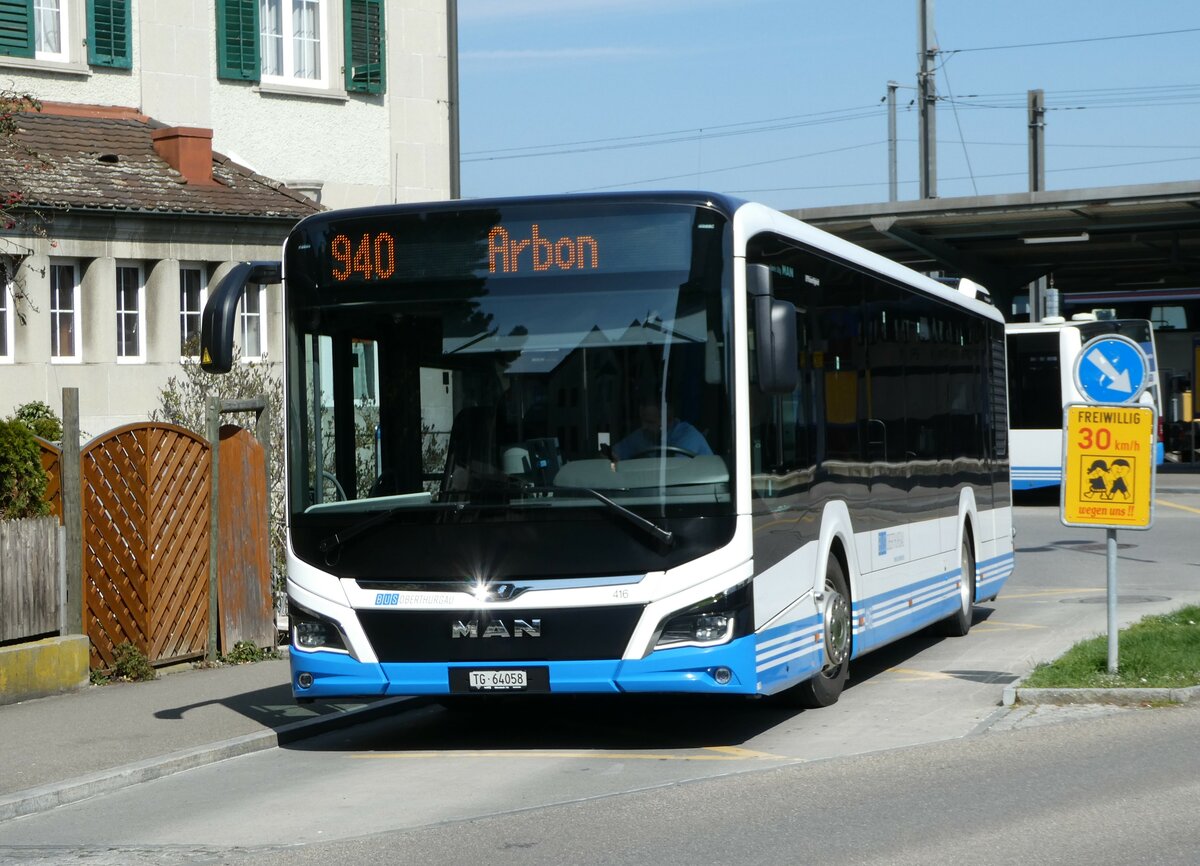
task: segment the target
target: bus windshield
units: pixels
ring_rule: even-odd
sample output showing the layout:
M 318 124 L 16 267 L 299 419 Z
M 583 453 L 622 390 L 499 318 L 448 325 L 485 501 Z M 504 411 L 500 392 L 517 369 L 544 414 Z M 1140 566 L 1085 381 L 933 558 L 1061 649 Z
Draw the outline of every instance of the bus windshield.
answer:
M 354 211 L 301 223 L 285 247 L 289 436 L 288 499 L 295 550 L 326 565 L 335 548 L 356 546 L 365 533 L 404 532 L 430 526 L 518 523 L 549 545 L 564 522 L 586 522 L 593 534 L 618 533 L 638 538 L 643 547 L 661 544 L 690 520 L 732 514 L 728 264 L 726 220 L 714 211 L 676 205 L 633 211 L 616 206 L 582 209 L 517 205 L 488 210 Z

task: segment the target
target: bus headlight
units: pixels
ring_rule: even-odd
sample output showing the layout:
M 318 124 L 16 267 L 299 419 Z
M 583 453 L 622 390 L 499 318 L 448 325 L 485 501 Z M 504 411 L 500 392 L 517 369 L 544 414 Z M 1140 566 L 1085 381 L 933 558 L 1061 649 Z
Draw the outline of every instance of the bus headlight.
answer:
M 681 643 L 698 644 L 706 644 L 723 643 L 731 636 L 734 619 L 729 613 L 714 613 L 678 616 L 670 620 L 664 627 L 658 641 L 658 647 Z
M 292 626 L 293 644 L 297 649 L 310 651 L 321 650 L 347 651 L 345 642 L 339 628 L 335 623 L 296 605 L 290 605 L 289 620 Z
M 751 620 L 751 585 L 747 583 L 720 595 L 711 597 L 667 618 L 661 626 L 655 641 L 655 649 L 689 646 L 707 647 L 727 643 L 740 634 L 748 633 Z

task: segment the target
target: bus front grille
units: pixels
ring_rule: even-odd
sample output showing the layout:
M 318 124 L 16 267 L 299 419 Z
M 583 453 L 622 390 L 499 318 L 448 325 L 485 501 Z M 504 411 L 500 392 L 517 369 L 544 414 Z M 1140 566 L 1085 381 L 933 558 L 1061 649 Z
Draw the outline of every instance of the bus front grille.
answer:
M 547 609 L 478 609 L 427 611 L 358 610 L 360 622 L 380 661 L 386 663 L 419 662 L 505 662 L 611 659 L 620 658 L 644 609 L 642 605 Z

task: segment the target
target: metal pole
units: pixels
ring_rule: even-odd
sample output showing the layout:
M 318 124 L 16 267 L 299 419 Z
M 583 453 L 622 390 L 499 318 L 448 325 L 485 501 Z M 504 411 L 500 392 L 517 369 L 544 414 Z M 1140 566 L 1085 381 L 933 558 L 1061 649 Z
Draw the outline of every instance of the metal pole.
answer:
M 1045 142 L 1044 138 L 1045 124 L 1044 90 L 1028 90 L 1029 156 L 1029 189 L 1033 192 L 1045 190 Z
M 1109 528 L 1107 532 L 1106 552 L 1107 568 L 1107 626 L 1108 630 L 1107 653 L 1107 672 L 1114 675 L 1118 673 L 1118 638 L 1117 613 L 1117 530 Z
M 1028 285 L 1029 297 L 1029 321 L 1035 323 L 1041 321 L 1045 314 L 1043 308 L 1047 282 L 1045 277 L 1041 277 L 1034 281 Z
M 920 181 L 920 199 L 937 198 L 936 167 L 936 89 L 934 79 L 933 59 L 938 52 L 933 36 L 934 0 L 918 0 L 919 60 L 918 83 L 918 103 L 920 124 L 919 139 Z
M 888 127 L 888 161 L 889 183 L 889 202 L 898 201 L 897 141 L 897 109 L 896 104 L 898 83 L 890 80 L 887 85 Z
M 456 200 L 461 197 L 460 156 L 460 134 L 458 32 L 457 0 L 447 0 L 446 14 L 447 24 L 448 99 L 449 117 L 448 129 L 449 169 L 449 199 Z

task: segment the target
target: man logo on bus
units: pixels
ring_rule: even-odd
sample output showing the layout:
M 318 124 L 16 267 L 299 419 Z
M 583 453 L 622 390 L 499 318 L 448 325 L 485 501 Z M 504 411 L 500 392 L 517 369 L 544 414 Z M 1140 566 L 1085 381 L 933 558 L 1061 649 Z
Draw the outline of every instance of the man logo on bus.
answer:
M 554 241 L 540 235 L 540 225 L 534 223 L 531 227 L 531 238 L 513 239 L 505 226 L 494 226 L 488 234 L 488 273 L 518 273 L 530 267 L 536 272 L 597 269 L 599 265 L 599 253 L 597 240 L 589 235 L 579 235 L 574 238 L 562 237 Z M 527 251 L 528 255 L 522 261 L 522 254 Z
M 520 637 L 540 638 L 542 634 L 541 622 L 540 618 L 534 618 L 530 620 L 514 619 L 510 627 L 503 621 L 498 619 L 490 621 L 481 633 L 479 619 L 472 619 L 468 621 L 457 620 L 451 624 L 451 639 L 471 638 Z

